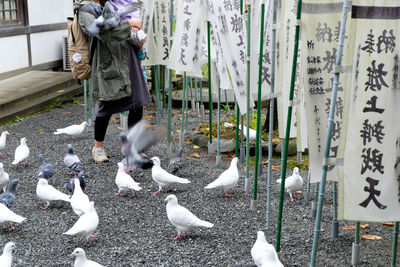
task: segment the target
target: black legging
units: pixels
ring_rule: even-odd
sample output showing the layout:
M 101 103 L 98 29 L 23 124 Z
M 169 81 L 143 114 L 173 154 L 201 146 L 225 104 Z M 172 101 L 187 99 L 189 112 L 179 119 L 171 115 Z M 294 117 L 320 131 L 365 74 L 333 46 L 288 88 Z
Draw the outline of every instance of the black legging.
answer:
M 96 117 L 94 128 L 94 134 L 95 140 L 99 142 L 103 142 L 104 141 L 106 132 L 111 115 L 107 116 L 101 117 Z M 128 128 L 132 127 L 138 122 L 142 119 L 143 111 L 143 107 L 139 107 L 139 108 L 129 110 L 128 121 Z

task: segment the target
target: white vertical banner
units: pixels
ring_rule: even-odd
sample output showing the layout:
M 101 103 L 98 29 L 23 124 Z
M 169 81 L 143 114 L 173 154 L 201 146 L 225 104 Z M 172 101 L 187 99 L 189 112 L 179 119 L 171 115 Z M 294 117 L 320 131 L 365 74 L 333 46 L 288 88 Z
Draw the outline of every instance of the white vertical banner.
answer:
M 209 16 L 217 41 L 216 43 L 220 42 L 222 56 L 227 67 L 232 81 L 232 85 L 242 114 L 246 114 L 246 97 L 245 80 L 246 70 L 245 66 L 246 58 L 245 47 L 244 20 L 240 13 L 240 0 L 235 0 L 215 1 L 207 0 Z M 250 96 L 250 107 L 254 106 L 254 102 L 252 96 Z
M 155 11 L 154 9 L 155 15 L 155 37 L 157 48 L 157 59 L 158 64 L 165 65 L 168 63 L 170 51 L 170 0 L 157 0 L 155 3 Z
M 202 0 L 177 0 L 177 18 L 173 43 L 169 60 L 168 67 L 176 70 L 182 72 L 186 71 L 191 76 L 201 77 L 202 75 L 200 65 L 200 59 L 202 51 L 202 47 L 203 37 L 202 33 L 204 24 L 206 7 Z
M 252 0 L 251 13 L 251 26 L 250 37 L 251 41 L 250 54 L 250 83 L 251 93 L 256 97 L 258 93 L 259 65 L 260 43 L 261 5 L 264 1 Z M 263 63 L 261 77 L 261 95 L 262 99 L 266 99 L 266 95 L 271 92 L 271 83 L 272 57 L 271 59 L 272 51 L 272 20 L 273 10 L 272 0 L 266 0 L 265 6 L 264 27 L 263 56 Z
M 322 166 L 324 155 L 325 145 L 332 92 L 335 64 L 336 60 L 339 36 L 340 23 L 342 16 L 343 0 L 308 0 L 303 2 L 302 9 L 302 44 L 301 63 L 302 69 L 300 82 L 304 98 L 307 121 L 308 138 L 309 148 L 309 169 L 311 172 L 311 182 L 315 183 L 320 181 L 322 174 Z M 338 87 L 335 110 L 335 115 L 333 127 L 329 157 L 334 159 L 338 158 L 338 150 L 340 137 L 343 136 L 344 88 L 348 88 L 351 77 L 351 73 L 345 72 L 340 74 L 340 82 Z M 338 181 L 338 169 L 335 164 L 328 166 L 327 180 Z M 346 49 L 343 54 L 345 59 L 342 62 L 342 67 L 351 64 L 352 57 L 346 57 L 351 54 Z M 349 46 L 348 29 L 346 30 L 345 46 Z
M 351 22 L 352 30 L 348 36 L 355 39 L 353 55 L 354 53 L 355 57 L 353 68 L 354 75 L 348 98 L 348 126 L 344 151 L 343 179 L 340 179 L 342 191 L 339 204 L 340 218 L 348 220 L 363 221 L 400 221 L 400 215 L 400 90 L 399 76 L 400 34 L 400 2 L 394 0 L 388 1 L 354 0 L 352 6 Z
M 299 0 L 286 0 L 281 2 L 281 12 L 279 38 L 279 48 L 277 49 L 279 54 L 277 90 L 281 92 L 281 96 L 278 100 L 277 111 L 278 109 L 278 121 L 279 137 L 284 138 L 286 134 L 287 114 L 289 103 L 289 98 L 291 78 L 293 58 L 294 42 L 296 22 L 297 2 Z M 290 138 L 296 137 L 296 109 L 292 109 L 292 114 Z M 298 59 L 297 63 L 296 82 L 295 87 L 294 100 L 296 103 L 296 99 L 298 84 L 298 75 L 300 62 Z
M 144 6 L 141 13 L 142 26 L 142 30 L 147 34 L 147 40 L 144 45 L 145 53 L 145 57 L 143 61 L 144 66 L 145 65 L 157 65 L 157 57 L 158 59 L 156 44 L 154 35 L 153 30 L 153 22 L 154 4 L 154 0 L 148 0 L 144 2 Z

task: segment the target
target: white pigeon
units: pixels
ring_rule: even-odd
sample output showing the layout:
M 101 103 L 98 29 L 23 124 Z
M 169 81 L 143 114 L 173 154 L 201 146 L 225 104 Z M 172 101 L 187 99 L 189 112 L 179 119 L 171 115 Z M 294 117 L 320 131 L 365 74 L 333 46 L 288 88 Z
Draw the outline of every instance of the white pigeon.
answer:
M 86 122 L 82 122 L 81 124 L 77 125 L 71 125 L 67 127 L 58 129 L 53 133 L 56 135 L 62 134 L 66 134 L 75 138 L 81 136 L 85 129 L 85 127 L 89 124 Z
M 121 192 L 127 191 L 131 190 L 132 194 L 131 195 L 132 198 L 134 194 L 134 190 L 139 192 L 142 188 L 138 185 L 140 184 L 134 181 L 134 180 L 129 174 L 125 173 L 123 164 L 124 163 L 120 162 L 116 165 L 118 165 L 118 169 L 117 174 L 115 180 L 115 182 L 118 187 L 118 192 L 113 195 L 118 196 L 119 196 Z
M 0 152 L 4 150 L 5 150 L 6 146 L 6 138 L 9 133 L 8 131 L 4 131 L 1 133 L 0 140 Z M 6 157 L 4 156 L 6 155 L 2 156 L 0 157 Z
M 259 267 L 263 266 L 264 267 L 284 267 L 284 266 L 280 261 L 274 247 L 266 241 L 264 232 L 262 231 L 258 231 L 257 234 L 257 239 L 253 246 L 251 250 L 251 254 L 255 264 Z
M 158 184 L 159 188 L 160 189 L 156 192 L 153 193 L 155 194 L 159 193 L 162 190 L 163 186 L 167 186 L 172 183 L 179 183 L 186 184 L 191 182 L 187 179 L 179 177 L 169 173 L 165 170 L 161 168 L 161 165 L 160 160 L 158 157 L 154 157 L 150 159 L 152 160 L 154 164 L 152 168 L 152 177 L 154 181 Z
M 249 140 L 255 140 L 256 138 L 256 134 L 257 134 L 256 130 L 252 129 L 253 128 L 249 128 Z M 247 139 L 247 126 L 244 126 L 243 134 Z M 241 130 L 241 125 L 239 125 L 239 129 Z
M 0 224 L 6 223 L 9 222 L 22 223 L 26 218 L 16 214 L 8 208 L 2 203 L 0 203 Z
M 63 234 L 75 236 L 82 236 L 86 238 L 87 241 L 90 237 L 94 237 L 97 235 L 93 235 L 97 229 L 99 222 L 98 214 L 97 213 L 94 207 L 94 202 L 90 202 L 87 212 L 84 213 L 67 232 L 63 233 Z M 87 245 L 86 242 L 82 245 Z
M 9 242 L 4 246 L 3 253 L 0 257 L 0 266 L 3 267 L 10 267 L 12 266 L 13 252 L 16 247 L 14 243 L 13 242 Z
M 83 192 L 81 188 L 79 179 L 78 178 L 74 178 L 74 190 L 72 195 L 70 199 L 71 206 L 75 214 L 79 216 L 83 215 L 84 213 L 88 211 L 90 204 L 89 197 Z
M 292 176 L 285 178 L 285 190 L 289 193 L 291 201 L 292 200 L 295 200 L 293 199 L 298 197 L 295 195 L 296 191 L 301 190 L 302 190 L 303 186 L 303 179 L 299 174 L 299 170 L 296 166 L 293 170 L 293 172 Z M 280 184 L 281 183 L 281 179 L 278 179 L 277 182 L 278 183 Z M 294 198 L 293 196 L 294 194 Z
M 178 235 L 172 239 L 175 240 L 183 236 L 187 236 L 187 233 L 191 227 L 202 227 L 213 228 L 214 224 L 200 219 L 184 207 L 179 205 L 177 197 L 171 193 L 164 201 L 167 202 L 166 207 L 167 216 L 170 222 L 177 228 Z
M 74 267 L 100 267 L 104 266 L 96 262 L 91 260 L 88 260 L 86 257 L 85 251 L 81 248 L 76 248 L 70 255 L 71 257 L 75 256 L 76 258 L 74 263 Z
M 7 182 L 9 181 L 9 174 L 5 172 L 3 167 L 3 163 L 0 163 L 0 188 L 3 187 L 3 191 L 7 190 L 6 189 Z
M 48 209 L 50 205 L 50 201 L 54 201 L 61 200 L 68 202 L 70 202 L 70 197 L 66 194 L 61 192 L 55 188 L 51 185 L 48 184 L 48 180 L 44 179 L 45 178 L 40 178 L 38 181 L 36 189 L 36 193 L 39 199 L 46 201 L 47 205 L 41 209 Z
M 20 145 L 16 148 L 15 152 L 14 161 L 10 164 L 16 165 L 25 160 L 29 157 L 30 151 L 26 143 L 27 139 L 25 138 L 21 138 L 20 143 Z
M 230 189 L 234 187 L 235 187 L 238 182 L 239 178 L 239 173 L 237 167 L 238 158 L 234 157 L 230 163 L 230 167 L 221 174 L 220 175 L 216 180 L 206 186 L 205 189 L 220 188 L 222 188 L 227 191 L 225 195 L 228 196 L 233 196 L 231 191 Z

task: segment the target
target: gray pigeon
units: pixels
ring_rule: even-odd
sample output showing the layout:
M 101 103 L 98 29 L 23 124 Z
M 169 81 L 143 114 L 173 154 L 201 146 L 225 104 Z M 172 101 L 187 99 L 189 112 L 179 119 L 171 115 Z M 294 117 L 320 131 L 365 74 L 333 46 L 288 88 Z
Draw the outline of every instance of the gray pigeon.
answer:
M 96 18 L 94 22 L 90 25 L 86 29 L 89 34 L 93 36 L 97 36 L 102 31 L 107 31 L 114 27 L 118 26 L 121 22 L 121 18 L 126 14 L 134 12 L 142 7 L 142 2 L 138 2 L 130 3 L 119 7 L 117 11 L 115 10 L 113 6 L 110 2 L 106 2 L 103 9 L 102 14 Z
M 64 163 L 72 172 L 73 173 L 78 173 L 82 171 L 85 171 L 85 169 L 78 156 L 74 154 L 73 148 L 71 144 L 68 144 L 68 150 L 64 158 Z
M 37 179 L 41 178 L 45 178 L 46 179 L 51 178 L 54 174 L 54 168 L 52 164 L 47 162 L 44 158 L 42 154 L 40 154 L 39 157 L 41 163 L 38 168 L 36 178 L 37 176 Z
M 182 157 L 183 149 L 181 146 L 178 151 L 177 155 L 171 158 L 167 169 L 169 173 L 175 174 L 183 167 L 184 163 L 184 159 Z
M 12 205 L 15 199 L 16 188 L 19 182 L 19 179 L 15 179 L 11 181 L 10 185 L 6 191 L 1 194 L 0 195 L 0 203 L 3 203 L 7 208 L 11 208 Z
M 125 168 L 125 171 L 134 170 L 138 166 L 144 169 L 147 169 L 153 166 L 153 164 L 151 160 L 142 157 L 140 154 L 141 153 L 153 145 L 157 142 L 160 136 L 163 131 L 157 127 L 157 133 L 152 129 L 148 125 L 148 124 L 145 120 L 141 120 L 133 127 L 126 133 L 122 131 L 120 135 L 121 143 L 121 151 L 125 158 L 128 168 Z
M 84 179 L 86 176 L 86 172 L 82 171 L 78 174 L 78 178 L 80 182 L 80 186 L 83 192 L 85 189 L 86 183 Z M 74 192 L 74 186 L 75 188 L 74 179 L 76 178 L 72 178 L 66 183 L 65 183 L 63 187 L 66 188 L 72 195 Z

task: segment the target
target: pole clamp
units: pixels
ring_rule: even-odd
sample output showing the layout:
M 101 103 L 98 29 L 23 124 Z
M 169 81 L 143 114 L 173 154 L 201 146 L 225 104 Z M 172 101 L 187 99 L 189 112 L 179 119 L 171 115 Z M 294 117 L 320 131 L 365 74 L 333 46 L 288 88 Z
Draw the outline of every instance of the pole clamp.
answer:
M 295 26 L 299 26 L 300 28 L 301 24 L 301 20 L 296 20 L 294 24 Z
M 300 100 L 299 99 L 295 99 L 293 100 L 289 100 L 288 106 L 292 107 L 296 106 L 300 104 Z
M 282 91 L 277 92 L 271 93 L 270 93 L 266 95 L 266 99 L 269 99 L 267 100 L 277 98 L 282 96 Z
M 345 66 L 339 65 L 335 65 L 334 68 L 334 74 L 343 73 L 351 73 L 352 71 L 352 65 Z
M 323 158 L 322 166 L 328 166 L 332 165 L 339 166 L 343 166 L 344 164 L 344 158 Z

